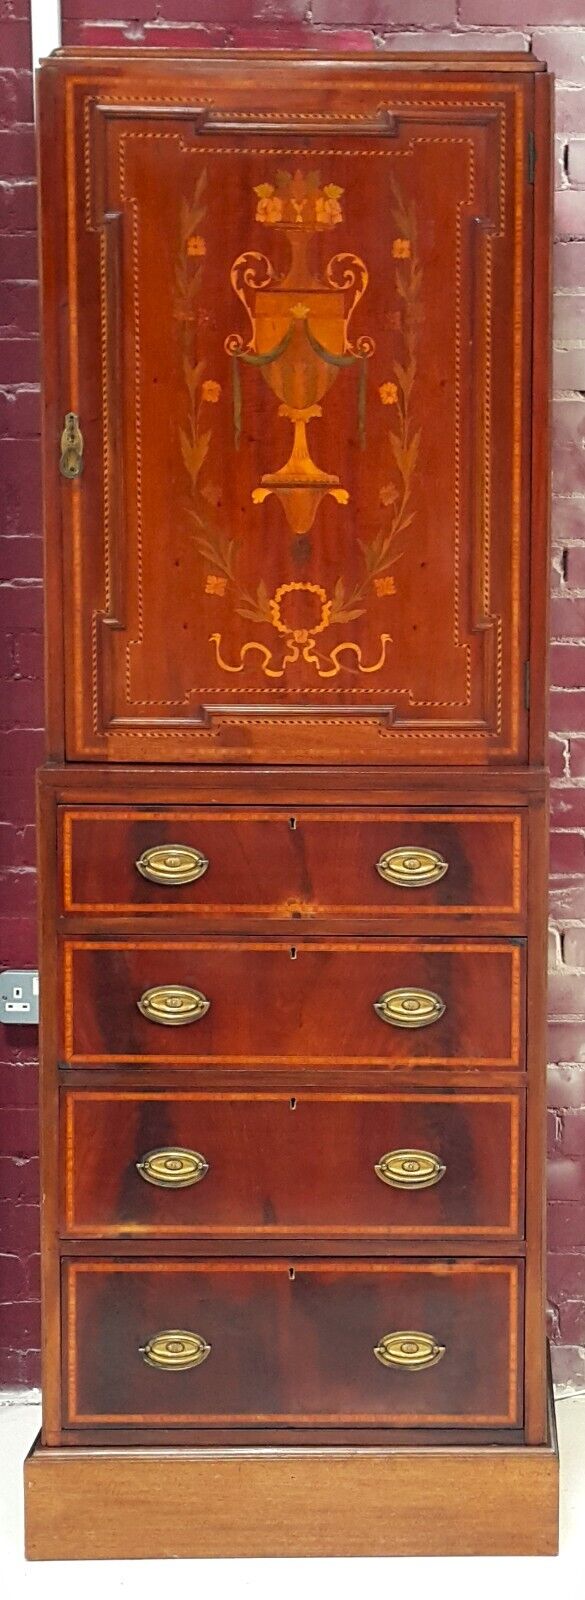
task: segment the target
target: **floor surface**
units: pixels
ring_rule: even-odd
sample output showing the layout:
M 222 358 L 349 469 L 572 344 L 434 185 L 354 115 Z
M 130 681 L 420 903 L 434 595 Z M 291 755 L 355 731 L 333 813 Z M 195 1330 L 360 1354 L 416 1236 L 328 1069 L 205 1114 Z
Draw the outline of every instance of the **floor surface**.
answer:
M 494 1579 L 498 1587 L 498 1600 L 515 1600 L 519 1593 L 530 1593 L 530 1600 L 544 1600 L 555 1586 L 582 1595 L 585 1566 L 585 1397 L 560 1398 L 557 1407 L 561 1468 L 561 1553 L 557 1560 L 532 1558 L 386 1559 L 179 1561 L 170 1566 L 166 1561 L 25 1563 L 22 1551 L 22 1461 L 40 1426 L 40 1409 L 37 1404 L 0 1400 L 0 1566 L 4 1595 L 16 1600 L 22 1595 L 47 1597 L 52 1592 L 62 1600 L 91 1600 L 91 1596 L 119 1594 L 130 1600 L 147 1600 L 163 1592 L 173 1595 L 174 1586 L 205 1600 L 222 1600 L 229 1588 L 232 1596 L 253 1596 L 255 1600 L 300 1600 L 323 1600 L 323 1585 L 335 1593 L 335 1600 L 355 1600 L 356 1585 L 364 1583 L 364 1590 L 387 1589 L 390 1565 L 405 1592 L 434 1594 L 440 1600 L 469 1600 L 471 1587 L 474 1600 L 492 1600 Z

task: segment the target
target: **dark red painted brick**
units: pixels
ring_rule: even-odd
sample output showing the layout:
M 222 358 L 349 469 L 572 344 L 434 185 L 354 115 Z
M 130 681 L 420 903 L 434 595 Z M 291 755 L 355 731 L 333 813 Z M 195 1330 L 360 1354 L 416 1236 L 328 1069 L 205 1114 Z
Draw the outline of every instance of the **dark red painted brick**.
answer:
M 542 29 L 537 28 L 532 35 L 532 49 L 538 59 L 546 61 L 551 71 L 555 73 L 560 82 L 585 85 L 585 29 L 581 27 L 547 27 L 548 16 Z M 583 23 L 583 15 L 579 20 Z
M 27 918 L 11 915 L 0 920 L 0 968 L 14 967 L 35 967 L 38 959 L 36 919 L 31 916 Z M 37 1047 L 36 1030 L 30 1026 L 21 1028 L 11 1024 L 9 1036 L 3 1042 L 0 1037 L 0 1053 L 6 1057 L 9 1051 L 28 1057 Z
M 551 787 L 551 824 L 566 827 L 576 826 L 585 828 L 585 785 L 578 786 L 566 784 L 558 785 L 553 783 Z
M 14 1107 L 5 1109 L 3 1113 L 3 1146 L 5 1153 L 24 1158 L 35 1155 L 38 1150 L 38 1131 L 28 1109 Z
M 585 1109 L 585 1029 L 580 1025 L 561 1023 L 552 1023 L 549 1029 L 549 1060 L 558 1063 L 566 1063 L 549 1066 L 547 1072 L 547 1084 L 548 1104 L 557 1109 Z M 571 1061 L 580 1065 L 568 1065 Z
M 198 49 L 207 48 L 220 48 L 228 42 L 229 36 L 227 29 L 209 24 L 198 24 L 194 22 L 192 26 L 174 27 L 170 24 L 164 26 L 122 21 L 110 25 L 78 20 L 63 21 L 62 32 L 63 45 L 81 45 L 85 48 L 122 47 L 129 42 L 143 46 Z
M 556 1155 L 548 1162 L 547 1175 L 548 1198 L 552 1201 L 581 1201 L 585 1195 L 585 1159 L 580 1160 L 563 1155 Z
M 585 453 L 581 453 L 576 449 L 554 446 L 552 453 L 552 482 L 555 495 L 585 495 Z
M 22 917 L 32 919 L 36 913 L 37 895 L 36 873 L 29 869 L 22 868 L 0 873 L 0 919 L 9 916 Z
M 549 1013 L 551 1017 L 583 1018 L 585 1024 L 585 978 L 581 975 L 562 970 L 549 974 L 548 998 L 549 1002 Z
M 63 20 L 80 20 L 89 18 L 93 21 L 132 20 L 147 23 L 161 19 L 173 22 L 187 22 L 244 23 L 255 21 L 274 23 L 278 20 L 302 19 L 307 11 L 307 0 L 90 0 L 62 0 Z
M 40 426 L 40 399 L 39 390 L 34 386 L 0 390 L 0 438 L 14 439 L 19 438 L 38 438 Z M 0 284 L 0 297 L 3 290 Z
M 14 1205 L 6 1201 L 0 1201 L 0 1236 L 4 1250 L 9 1253 L 13 1252 L 27 1256 L 39 1250 L 39 1218 L 38 1207 L 33 1204 Z
M 568 547 L 565 554 L 565 580 L 568 587 L 585 591 L 585 546 Z
M 43 733 L 41 729 L 35 730 L 14 729 L 10 731 L 0 731 L 0 772 L 10 775 L 20 773 L 31 774 L 40 763 L 43 757 Z
M 6 278 L 16 280 L 36 280 L 38 273 L 38 248 L 36 232 L 20 233 L 11 234 L 5 233 L 2 238 L 0 253 L 3 273 Z
M 566 760 L 568 749 L 567 741 L 562 739 L 557 736 L 549 738 L 548 754 L 549 752 L 549 762 L 551 777 L 556 778 L 564 778 L 566 775 Z
M 30 27 L 27 20 L 11 20 L 9 15 L 0 16 L 0 60 L 3 66 L 21 69 L 30 69 L 31 62 Z
M 0 337 L 0 385 L 11 385 L 16 383 L 37 384 L 40 378 L 40 350 L 38 336 L 25 338 L 16 337 Z
M 553 543 L 563 545 L 569 540 L 585 540 L 585 501 L 555 499 L 552 505 L 552 529 Z
M 38 728 L 42 726 L 44 713 L 44 699 L 42 685 L 35 679 L 19 679 L 3 685 L 0 697 L 0 730 L 8 730 L 15 726 L 23 728 Z
M 36 1109 L 38 1097 L 38 1068 L 36 1063 L 23 1063 L 17 1059 L 17 1052 L 14 1052 L 11 1061 L 0 1060 L 0 1105 L 5 1106 L 26 1106 Z M 0 1052 L 7 1051 L 7 1039 L 0 1036 Z M 7 1032 L 4 1028 L 2 1035 Z
M 29 536 L 10 536 L 0 540 L 0 583 L 4 584 L 26 580 L 41 580 L 43 568 L 43 550 L 41 537 Z
M 26 1298 L 16 1303 L 6 1302 L 1 1309 L 2 1337 L 5 1342 L 15 1348 L 29 1349 L 38 1346 L 40 1317 L 38 1302 Z
M 553 829 L 550 840 L 550 855 L 551 873 L 556 874 L 569 874 L 585 872 L 585 837 L 579 833 L 574 831 L 559 832 Z
M 568 876 L 551 879 L 549 897 L 549 907 L 551 916 L 555 921 L 560 922 L 585 919 L 585 884 L 583 878 L 579 875 L 572 878 Z
M 570 767 L 572 776 L 578 779 L 585 779 L 585 743 L 580 740 L 571 741 L 570 752 Z
M 16 1254 L 0 1254 L 0 1307 L 5 1308 L 7 1304 L 27 1298 L 27 1290 L 26 1271 L 23 1263 Z
M 24 783 L 21 773 L 18 777 L 8 774 L 4 775 L 0 788 L 0 821 L 7 821 L 22 823 L 33 823 L 35 816 L 35 801 L 33 773 L 31 768 Z
M 34 127 L 27 125 L 5 128 L 0 127 L 0 171 L 4 178 L 21 178 L 32 177 L 35 172 L 35 146 Z
M 315 25 L 335 26 L 340 25 L 381 26 L 390 27 L 395 24 L 402 28 L 411 24 L 430 28 L 456 23 L 456 0 L 402 0 L 399 8 L 394 0 L 312 0 L 312 20 Z M 432 48 L 426 38 L 420 48 Z M 509 13 L 506 21 L 510 21 Z
M 585 289 L 585 242 L 577 240 L 569 242 L 555 242 L 553 259 L 554 265 L 554 281 L 557 289 Z
M 564 1249 L 555 1254 L 551 1253 L 548 1265 L 548 1281 L 550 1294 L 557 1304 L 562 1302 L 566 1295 L 568 1286 L 568 1296 L 580 1297 L 585 1303 L 585 1254 L 577 1254 Z
M 0 232 L 6 231 L 11 234 L 18 231 L 34 231 L 36 224 L 37 195 L 35 182 L 31 180 L 16 182 L 12 181 L 0 182 Z
M 585 1345 L 585 1305 L 581 1299 L 569 1299 L 561 1306 L 560 1319 L 560 1338 L 563 1345 Z
M 0 586 L 0 630 L 15 632 L 29 628 L 39 631 L 42 620 L 42 590 L 40 585 L 32 581 L 24 584 L 11 583 Z
M 585 734 L 585 697 L 580 690 L 558 690 L 554 688 L 550 692 L 550 726 L 554 733 Z
M 563 1248 L 585 1249 L 585 1200 L 576 1203 L 552 1200 L 548 1208 L 548 1241 L 550 1249 Z
M 0 822 L 0 868 L 4 869 L 12 867 L 29 866 L 36 866 L 36 830 L 31 826 L 18 828 L 11 822 Z
M 574 1110 L 568 1110 L 564 1112 L 562 1120 L 562 1134 L 560 1144 L 560 1148 L 563 1154 L 580 1159 L 581 1161 L 585 1160 L 585 1108 Z
M 552 687 L 585 688 L 585 643 L 576 642 L 572 644 L 561 644 L 553 643 L 550 654 L 550 679 Z
M 547 1147 L 547 1155 L 549 1159 L 554 1155 L 559 1152 L 561 1148 L 560 1139 L 560 1122 L 561 1120 L 554 1110 L 548 1109 L 546 1117 Z
M 561 689 L 551 688 L 549 704 L 551 729 L 559 733 L 580 734 L 585 734 L 585 697 L 579 690 Z
M 42 679 L 44 666 L 43 651 L 43 638 L 41 634 L 32 630 L 28 632 L 15 634 L 14 641 L 14 652 L 15 670 L 19 676 Z
M 29 283 L 5 281 L 0 287 L 0 316 L 2 330 L 9 334 L 36 334 L 38 330 L 39 318 L 38 287 L 36 282 Z
M 32 73 L 28 71 L 17 71 L 12 68 L 4 67 L 0 71 L 0 124 L 7 126 L 17 123 L 33 123 L 33 104 Z
M 554 597 L 551 602 L 551 634 L 554 639 L 571 638 L 585 639 L 585 599 L 559 598 Z
M 581 0 L 526 0 L 523 10 L 527 22 L 538 24 L 545 27 L 555 24 L 583 23 L 583 10 Z M 459 13 L 461 24 L 483 24 L 507 22 L 510 18 L 511 0 L 461 0 Z
M 11 1203 L 38 1203 L 39 1195 L 39 1163 L 38 1156 L 17 1159 L 3 1154 L 0 1158 L 0 1197 Z
M 565 928 L 563 935 L 563 961 L 566 966 L 573 969 L 585 968 L 585 927 L 581 928 Z

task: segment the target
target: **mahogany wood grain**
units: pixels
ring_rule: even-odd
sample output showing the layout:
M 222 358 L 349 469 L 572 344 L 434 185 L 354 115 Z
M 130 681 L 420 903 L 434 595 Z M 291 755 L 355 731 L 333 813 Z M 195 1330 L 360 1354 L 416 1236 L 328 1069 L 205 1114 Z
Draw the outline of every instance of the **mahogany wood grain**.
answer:
M 551 1394 L 551 1430 L 540 1448 L 510 1442 L 506 1445 L 385 1446 L 372 1449 L 273 1449 L 154 1448 L 42 1449 L 37 1442 L 25 1463 L 26 1551 L 29 1560 L 121 1558 L 299 1556 L 300 1544 L 306 1556 L 555 1555 L 558 1548 L 558 1456 Z
M 518 1262 L 352 1262 L 224 1261 L 68 1262 L 64 1264 L 65 1426 L 103 1423 L 172 1425 L 244 1423 L 425 1425 L 517 1426 L 522 1417 L 522 1264 Z M 182 1329 L 200 1335 L 211 1348 L 206 1361 L 190 1370 L 160 1371 L 144 1362 L 140 1347 L 164 1329 Z M 435 1365 L 417 1373 L 381 1365 L 373 1351 L 385 1334 L 408 1329 L 427 1332 L 445 1352 Z
M 81 915 L 208 915 L 288 917 L 317 921 L 322 917 L 415 919 L 441 930 L 447 918 L 504 919 L 514 930 L 524 928 L 526 880 L 524 815 L 520 812 L 401 810 L 281 810 L 179 809 L 118 811 L 108 808 L 62 809 L 59 830 L 63 912 Z M 175 886 L 154 883 L 142 876 L 135 865 L 146 849 L 175 843 L 198 850 L 210 862 L 205 874 L 194 883 Z M 404 847 L 434 851 L 446 865 L 445 875 L 431 885 L 395 884 L 382 878 L 376 866 L 385 852 Z
M 39 95 L 48 762 L 40 776 L 43 1445 L 26 1466 L 28 1549 L 31 1556 L 542 1552 L 556 1547 L 557 1458 L 546 1402 L 544 1156 L 546 864 L 546 666 L 549 494 L 551 78 L 530 55 L 301 57 L 289 54 L 144 50 L 59 51 L 41 70 Z M 147 1336 L 202 1315 L 212 1354 L 193 1371 L 157 1373 L 136 1352 Z M 147 845 L 194 844 L 211 862 L 199 883 L 169 892 L 144 881 L 133 864 Z M 174 981 L 203 989 L 212 1006 L 201 1022 L 173 1030 L 145 1021 L 135 1004 L 146 987 Z M 203 1182 L 172 1194 L 144 1183 L 135 1161 L 172 1141 L 202 1151 L 210 1165 Z M 436 1187 L 410 1194 L 382 1185 L 372 1168 L 389 1148 L 438 1148 L 447 1170 Z M 385 885 L 374 868 L 381 851 L 404 845 L 439 850 L 450 863 L 439 884 L 415 892 Z M 445 1338 L 446 1355 L 424 1373 L 388 1371 L 371 1354 L 381 1333 L 411 1326 Z M 440 994 L 446 1013 L 420 1032 L 386 1026 L 372 1008 L 382 991 L 411 984 Z M 80 415 L 85 470 L 73 481 L 59 475 L 59 438 L 68 411 Z
M 356 57 L 327 63 L 327 108 L 323 108 L 323 62 L 229 56 L 183 59 L 102 56 L 52 58 L 40 81 L 67 136 L 58 210 L 49 219 L 56 180 L 48 160 L 42 167 L 45 254 L 57 244 L 58 278 L 43 307 L 50 355 L 61 303 L 70 307 L 56 383 L 63 410 L 79 413 L 85 444 L 85 475 L 73 484 L 55 479 L 55 428 L 46 435 L 49 478 L 62 519 L 50 551 L 64 569 L 64 608 L 49 621 L 65 637 L 67 754 L 84 759 L 445 764 L 526 761 L 528 728 L 523 686 L 528 650 L 528 547 L 533 194 L 528 157 L 533 124 L 534 74 L 521 71 L 402 63 L 393 67 Z M 307 444 L 298 443 L 286 478 L 296 407 L 309 412 Z M 236 264 L 249 250 L 252 276 L 240 283 Z M 351 285 L 364 293 L 352 316 Z M 70 244 L 65 262 L 55 231 Z
M 217 1065 L 351 1067 L 433 1066 L 478 1069 L 522 1067 L 524 1048 L 524 950 L 521 941 L 311 941 L 304 937 L 296 942 L 245 940 L 65 940 L 63 944 L 63 994 L 62 1059 L 72 1065 L 131 1063 L 182 1065 L 211 1062 Z M 191 987 L 210 1001 L 209 1011 L 198 1020 L 179 1026 L 162 1025 L 140 1014 L 137 1001 L 152 987 L 175 984 Z M 441 998 L 446 1010 L 431 1025 L 415 1028 L 384 1023 L 373 1006 L 386 992 L 410 985 Z
M 205 1095 L 190 1091 L 140 1091 L 118 1088 L 113 1092 L 73 1089 L 62 1096 L 63 1231 L 70 1236 L 249 1236 L 275 1240 L 287 1236 L 405 1235 L 418 1243 L 423 1238 L 519 1238 L 523 1230 L 523 1105 L 516 1093 L 355 1095 L 274 1094 Z M 193 1150 L 203 1155 L 209 1171 L 191 1187 L 168 1189 L 146 1181 L 138 1165 L 149 1152 L 160 1148 Z M 376 1165 L 388 1151 L 431 1151 L 446 1171 L 432 1187 L 412 1190 L 389 1186 L 376 1173 Z

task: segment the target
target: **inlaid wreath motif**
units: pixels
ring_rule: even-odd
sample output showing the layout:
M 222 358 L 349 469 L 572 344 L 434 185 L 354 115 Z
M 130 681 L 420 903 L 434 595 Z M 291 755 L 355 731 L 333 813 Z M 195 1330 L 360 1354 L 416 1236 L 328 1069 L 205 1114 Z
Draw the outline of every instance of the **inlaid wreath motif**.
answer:
M 377 660 L 364 662 L 361 645 L 348 638 L 327 650 L 325 637 L 329 628 L 350 622 L 368 613 L 368 596 L 392 597 L 397 589 L 392 569 L 404 553 L 404 536 L 414 519 L 413 488 L 421 438 L 414 416 L 418 350 L 423 313 L 421 303 L 422 272 L 418 249 L 416 209 L 404 200 L 398 182 L 392 179 L 394 237 L 391 246 L 391 264 L 398 309 L 390 314 L 399 349 L 387 377 L 377 388 L 377 402 L 389 410 L 387 471 L 379 491 L 380 516 L 375 536 L 357 540 L 363 564 L 363 574 L 349 592 L 341 575 L 330 592 L 313 580 L 282 582 L 271 594 L 261 577 L 253 591 L 241 583 L 238 558 L 242 543 L 219 519 L 220 491 L 205 470 L 213 432 L 213 409 L 220 400 L 224 386 L 216 373 L 208 374 L 205 359 L 197 359 L 198 335 L 210 320 L 199 302 L 207 247 L 205 232 L 207 171 L 201 171 L 191 202 L 183 201 L 175 290 L 175 313 L 181 330 L 183 370 L 187 394 L 186 425 L 180 428 L 181 453 L 190 484 L 189 513 L 195 525 L 195 544 L 206 565 L 205 594 L 220 600 L 230 594 L 237 616 L 273 629 L 273 646 L 253 637 L 242 645 L 236 663 L 224 659 L 221 630 L 209 634 L 219 668 L 228 673 L 242 673 L 247 656 L 255 655 L 266 678 L 282 679 L 299 659 L 313 667 L 319 678 L 334 678 L 342 672 L 376 673 L 383 667 L 391 634 L 381 632 Z M 308 216 L 307 227 L 334 227 L 342 218 L 342 191 L 337 185 L 321 184 L 319 174 L 279 174 L 274 183 L 257 186 L 257 221 L 283 226 L 283 199 Z M 360 384 L 374 343 L 366 339 L 350 346 L 346 326 L 347 355 L 361 360 Z M 349 258 L 360 267 L 360 280 L 349 314 L 363 290 L 366 265 L 357 257 Z M 307 307 L 296 305 L 290 313 L 306 320 Z M 225 346 L 234 351 L 234 335 Z

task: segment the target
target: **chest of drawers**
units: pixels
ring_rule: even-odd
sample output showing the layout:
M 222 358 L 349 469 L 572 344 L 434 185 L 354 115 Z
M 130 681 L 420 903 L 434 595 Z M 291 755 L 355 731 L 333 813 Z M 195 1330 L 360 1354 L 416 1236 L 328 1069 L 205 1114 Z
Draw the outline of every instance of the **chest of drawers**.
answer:
M 58 53 L 40 72 L 40 128 L 45 350 L 49 758 L 39 777 L 43 1012 L 42 1042 L 44 1434 L 26 1466 L 27 1542 L 31 1556 L 551 1551 L 556 1539 L 556 1459 L 546 1375 L 543 1256 L 544 996 L 546 785 L 544 719 L 549 78 L 531 58 L 316 59 L 130 50 Z

